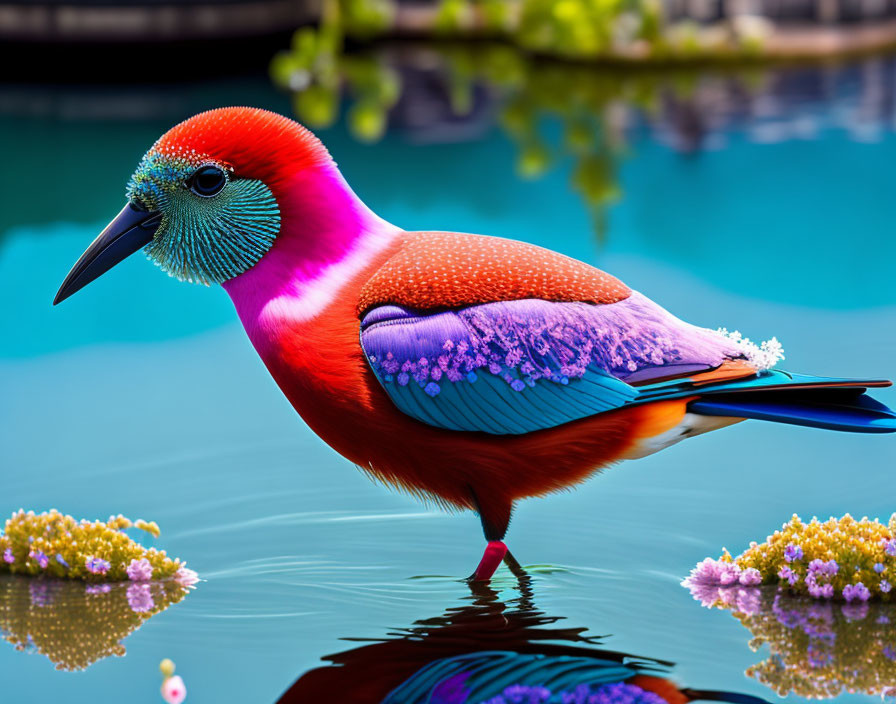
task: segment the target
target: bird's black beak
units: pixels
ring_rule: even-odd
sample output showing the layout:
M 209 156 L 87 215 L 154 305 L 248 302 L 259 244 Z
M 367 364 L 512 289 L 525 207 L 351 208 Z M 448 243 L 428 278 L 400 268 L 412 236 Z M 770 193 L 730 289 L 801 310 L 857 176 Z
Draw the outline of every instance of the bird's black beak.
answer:
M 58 304 L 110 269 L 124 259 L 150 243 L 160 223 L 161 216 L 159 212 L 142 209 L 129 202 L 91 244 L 69 272 L 56 295 L 53 304 Z

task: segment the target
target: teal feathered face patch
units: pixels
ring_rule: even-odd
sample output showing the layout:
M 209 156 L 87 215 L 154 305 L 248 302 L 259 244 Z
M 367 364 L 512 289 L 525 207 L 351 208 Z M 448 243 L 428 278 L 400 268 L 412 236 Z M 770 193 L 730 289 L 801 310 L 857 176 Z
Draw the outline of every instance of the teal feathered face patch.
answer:
M 143 159 L 129 182 L 127 196 L 131 202 L 162 214 L 161 222 L 152 241 L 144 250 L 149 258 L 170 275 L 181 280 L 205 284 L 222 283 L 248 270 L 270 249 L 280 230 L 280 212 L 275 197 L 262 181 L 235 177 L 229 167 L 191 155 L 175 155 L 150 152 Z

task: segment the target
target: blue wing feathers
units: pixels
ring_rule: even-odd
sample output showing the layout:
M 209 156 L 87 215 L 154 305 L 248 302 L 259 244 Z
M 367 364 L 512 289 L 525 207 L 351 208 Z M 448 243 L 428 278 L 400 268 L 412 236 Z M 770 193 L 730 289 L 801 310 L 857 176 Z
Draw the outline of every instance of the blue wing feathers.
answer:
M 633 299 L 602 306 L 529 300 L 487 304 L 466 309 L 422 315 L 391 305 L 372 309 L 361 323 L 361 345 L 369 363 L 389 397 L 402 412 L 426 424 L 450 430 L 517 435 L 549 428 L 627 406 L 697 396 L 688 409 L 699 414 L 752 418 L 824 428 L 862 432 L 896 432 L 896 413 L 862 395 L 867 387 L 889 385 L 884 381 L 815 377 L 770 369 L 745 378 L 703 384 L 681 373 L 697 374 L 741 355 L 724 336 L 685 324 L 635 293 Z
M 383 385 L 392 400 L 403 412 L 425 423 L 452 430 L 480 431 L 495 434 L 521 434 L 555 426 L 617 408 L 636 398 L 638 390 L 601 372 L 590 370 L 583 379 L 570 380 L 565 384 L 544 380 L 521 391 L 516 391 L 495 374 L 480 374 L 476 382 L 463 381 L 443 385 L 437 396 L 430 396 L 420 384 L 412 381 L 403 386 L 390 382 Z

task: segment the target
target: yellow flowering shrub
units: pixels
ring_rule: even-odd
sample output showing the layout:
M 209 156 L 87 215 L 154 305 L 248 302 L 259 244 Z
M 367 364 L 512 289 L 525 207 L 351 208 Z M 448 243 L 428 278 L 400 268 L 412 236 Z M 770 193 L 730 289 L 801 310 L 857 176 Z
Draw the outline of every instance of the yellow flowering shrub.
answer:
M 896 581 L 896 513 L 891 517 L 888 524 L 866 518 L 857 520 L 847 514 L 839 519 L 832 518 L 823 522 L 814 518 L 806 524 L 796 515 L 762 543 L 753 542 L 748 549 L 735 558 L 725 550 L 719 560 L 708 558 L 699 564 L 682 584 L 691 588 L 710 589 L 714 586 L 777 584 L 793 594 L 803 594 L 818 598 L 863 602 L 875 597 L 888 602 L 893 596 L 892 588 Z
M 188 571 L 180 560 L 168 558 L 164 550 L 143 547 L 124 532 L 128 528 L 135 527 L 156 536 L 160 535 L 157 523 L 140 520 L 134 522 L 120 515 L 111 517 L 106 521 L 78 520 L 54 510 L 38 514 L 21 510 L 15 513 L 6 522 L 0 538 L 0 572 L 34 576 L 41 575 L 57 578 L 103 581 L 139 580 L 174 578 L 184 582 L 195 583 L 195 573 Z
M 887 524 L 865 518 L 857 521 L 848 514 L 839 519 L 802 521 L 796 515 L 762 543 L 754 543 L 736 558 L 725 550 L 719 560 L 708 558 L 697 565 L 683 583 L 705 607 L 727 609 L 753 634 L 749 645 L 754 651 L 766 645 L 771 653 L 766 660 L 749 668 L 746 673 L 784 696 L 791 693 L 808 698 L 831 698 L 845 692 L 887 696 L 896 695 L 896 604 L 892 603 L 891 585 L 896 579 L 896 513 Z
M 861 590 L 849 589 L 861 585 L 868 590 L 869 596 L 877 596 L 889 601 L 892 585 L 896 580 L 896 514 L 891 517 L 888 524 L 882 524 L 878 519 L 870 520 L 866 517 L 858 520 L 847 514 L 839 519 L 831 518 L 823 522 L 815 518 L 805 524 L 796 515 L 763 543 L 752 545 L 735 560 L 741 569 L 756 568 L 763 577 L 763 581 L 778 579 L 793 592 L 819 597 L 842 596 L 849 601 L 856 599 L 864 601 L 868 598 Z

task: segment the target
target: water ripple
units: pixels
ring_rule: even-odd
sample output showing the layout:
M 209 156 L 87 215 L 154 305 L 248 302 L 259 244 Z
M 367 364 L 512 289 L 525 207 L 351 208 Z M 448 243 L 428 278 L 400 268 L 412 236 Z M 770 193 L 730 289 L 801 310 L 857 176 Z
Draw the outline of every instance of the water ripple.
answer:
M 445 514 L 430 511 L 424 512 L 403 512 L 341 515 L 341 511 L 331 510 L 329 511 L 313 511 L 279 514 L 241 521 L 237 521 L 225 524 L 201 527 L 177 533 L 178 538 L 189 537 L 213 533 L 217 534 L 250 528 L 271 526 L 319 524 L 358 521 L 375 522 L 397 520 L 413 520 L 427 518 L 442 518 Z

